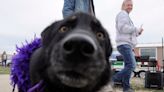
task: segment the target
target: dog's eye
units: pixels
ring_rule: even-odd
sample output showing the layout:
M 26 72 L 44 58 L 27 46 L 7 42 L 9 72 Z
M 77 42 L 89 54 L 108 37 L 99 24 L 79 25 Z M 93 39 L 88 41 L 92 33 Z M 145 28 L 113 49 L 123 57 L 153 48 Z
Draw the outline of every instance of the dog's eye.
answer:
M 103 40 L 104 38 L 104 34 L 100 32 L 97 32 L 96 34 L 98 38 Z
M 59 31 L 59 32 L 63 32 L 61 33 L 68 31 L 68 27 L 64 26 L 62 26 Z

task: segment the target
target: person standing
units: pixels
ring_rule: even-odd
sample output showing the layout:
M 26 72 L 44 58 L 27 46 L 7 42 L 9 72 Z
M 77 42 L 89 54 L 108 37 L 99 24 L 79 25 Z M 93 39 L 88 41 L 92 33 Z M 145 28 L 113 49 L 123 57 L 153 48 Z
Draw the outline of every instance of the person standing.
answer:
M 7 56 L 6 51 L 4 51 L 1 56 L 2 62 L 2 66 L 5 66 L 6 68 Z
M 94 16 L 95 16 L 95 14 L 93 0 L 64 0 L 63 10 L 62 11 L 64 19 L 65 18 L 73 14 L 73 13 L 80 12 L 86 13 L 91 15 Z
M 131 12 L 133 8 L 133 4 L 132 0 L 124 0 L 122 4 L 122 11 L 117 14 L 116 19 L 116 39 L 117 49 L 123 57 L 124 61 L 124 68 L 119 72 L 114 75 L 112 79 L 113 79 L 114 82 L 121 82 L 123 86 L 123 92 L 134 92 L 130 85 L 130 82 L 131 74 L 135 68 L 136 67 L 136 63 L 135 56 L 133 50 L 135 47 L 137 43 L 137 37 L 143 32 L 143 28 L 141 27 L 139 28 L 135 27 L 130 17 L 129 18 L 129 13 Z

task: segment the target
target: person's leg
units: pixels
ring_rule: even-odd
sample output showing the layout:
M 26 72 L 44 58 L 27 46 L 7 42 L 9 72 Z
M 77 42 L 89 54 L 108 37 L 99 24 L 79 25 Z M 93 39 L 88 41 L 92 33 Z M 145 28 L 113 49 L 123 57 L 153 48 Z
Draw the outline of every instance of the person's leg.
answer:
M 135 59 L 134 54 L 131 47 L 128 45 L 122 45 L 117 47 L 118 50 L 122 55 L 124 59 L 124 66 L 125 64 L 124 68 L 125 69 L 123 69 L 119 72 L 113 76 L 113 80 L 115 81 L 119 81 L 122 82 L 123 88 L 123 90 L 128 90 L 130 87 L 130 82 L 131 74 L 135 68 L 136 63 Z
M 4 66 L 4 60 L 2 60 L 2 66 Z
M 5 68 L 7 66 L 6 63 L 7 65 L 7 60 L 5 60 L 4 62 L 5 64 Z

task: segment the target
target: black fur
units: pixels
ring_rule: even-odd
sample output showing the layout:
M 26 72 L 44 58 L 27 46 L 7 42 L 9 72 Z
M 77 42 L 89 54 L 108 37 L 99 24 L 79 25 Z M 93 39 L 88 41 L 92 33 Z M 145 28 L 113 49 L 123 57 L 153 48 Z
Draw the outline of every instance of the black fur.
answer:
M 77 13 L 65 19 L 56 22 L 47 27 L 42 33 L 41 35 L 42 39 L 42 47 L 35 51 L 30 62 L 30 75 L 32 84 L 34 85 L 40 81 L 41 80 L 43 80 L 46 86 L 46 87 L 44 92 L 96 92 L 109 83 L 111 76 L 111 69 L 110 64 L 108 60 L 111 53 L 112 52 L 112 48 L 110 40 L 107 32 L 103 27 L 99 21 L 94 17 L 83 13 Z

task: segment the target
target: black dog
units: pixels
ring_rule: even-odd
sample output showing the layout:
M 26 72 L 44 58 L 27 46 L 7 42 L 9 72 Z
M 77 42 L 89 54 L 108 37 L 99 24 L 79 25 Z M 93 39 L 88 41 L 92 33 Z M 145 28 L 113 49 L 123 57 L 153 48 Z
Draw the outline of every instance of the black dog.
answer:
M 107 85 L 109 85 L 111 76 L 111 70 L 110 63 L 108 60 L 110 55 L 112 51 L 112 48 L 110 40 L 108 34 L 101 24 L 95 17 L 82 13 L 77 13 L 67 18 L 60 21 L 55 22 L 44 30 L 41 35 L 42 37 L 42 47 L 40 48 L 34 53 L 30 62 L 30 75 L 33 86 L 41 80 L 43 80 L 46 86 L 44 92 L 99 92 L 106 88 Z

